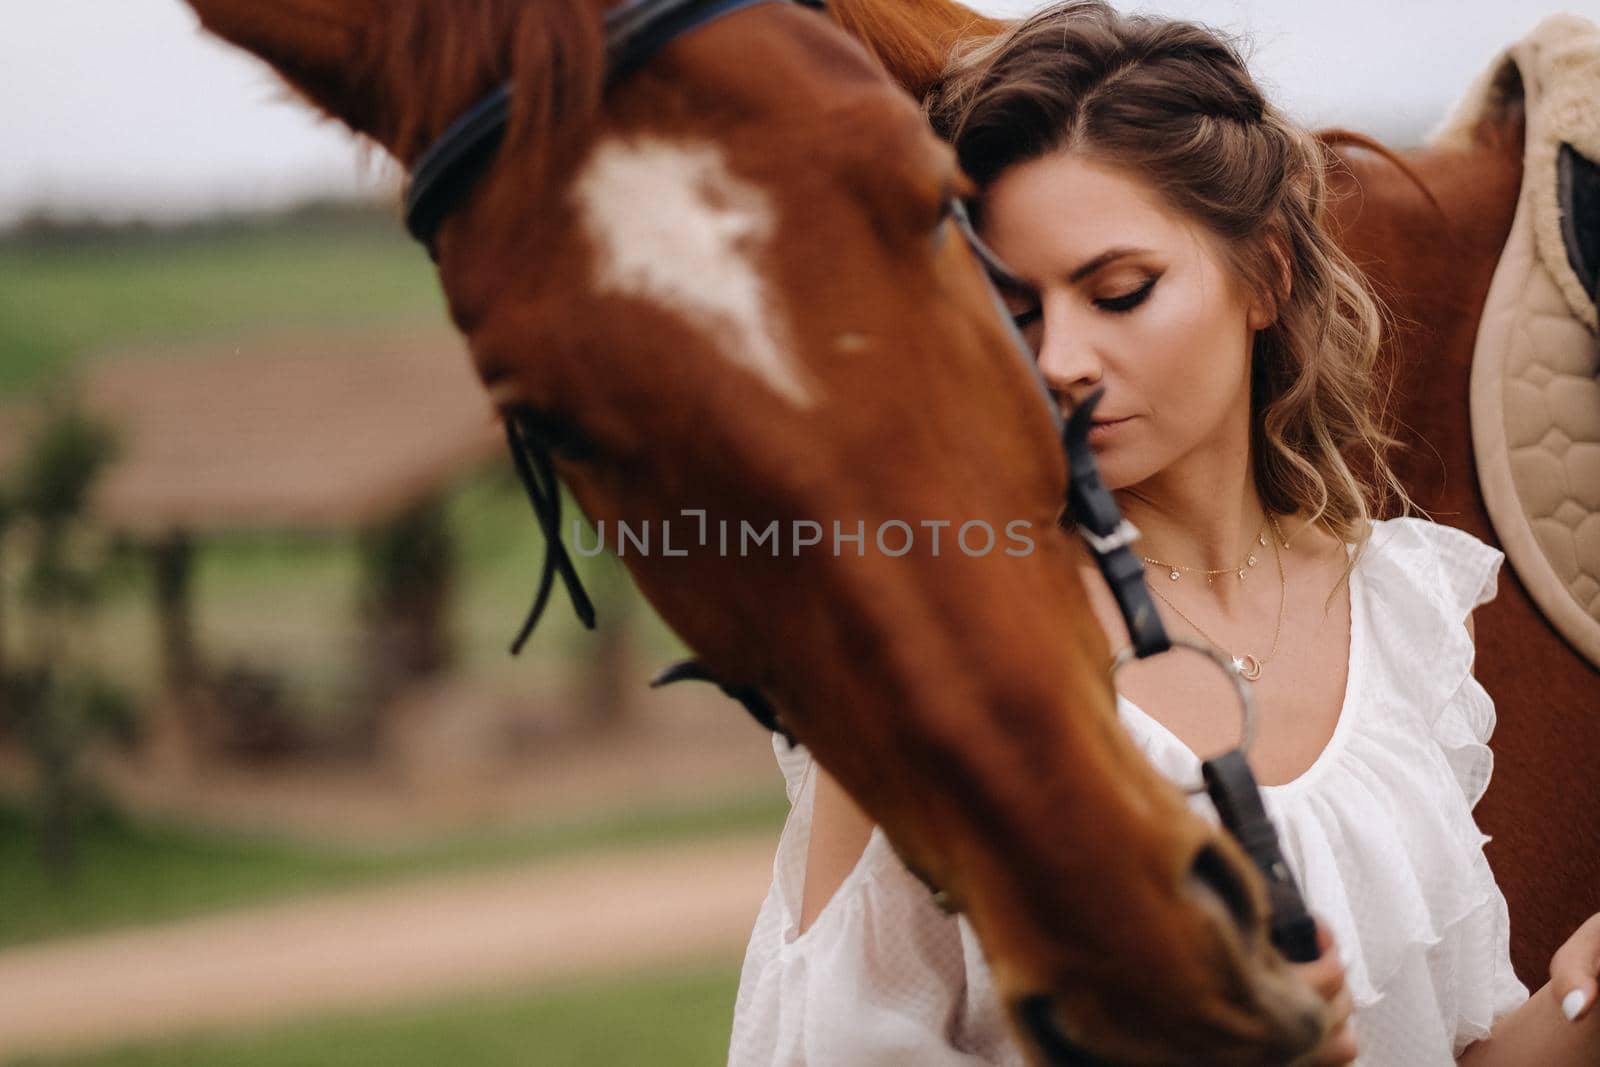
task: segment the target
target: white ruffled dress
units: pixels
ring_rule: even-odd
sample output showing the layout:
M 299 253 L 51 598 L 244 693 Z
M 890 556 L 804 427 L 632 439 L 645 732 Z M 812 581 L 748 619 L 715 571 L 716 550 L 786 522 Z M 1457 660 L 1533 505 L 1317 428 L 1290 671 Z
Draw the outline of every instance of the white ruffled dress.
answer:
M 1485 841 L 1470 812 L 1490 780 L 1494 704 L 1471 674 L 1473 646 L 1464 622 L 1473 608 L 1492 599 L 1503 554 L 1465 533 L 1417 519 L 1378 521 L 1351 578 L 1352 627 L 1347 687 L 1340 718 L 1324 751 L 1300 778 L 1262 792 L 1310 909 L 1331 928 L 1345 962 L 1363 1067 L 1442 1067 L 1529 996 L 1509 965 L 1507 909 L 1482 852 Z M 1026 1067 L 1009 1032 L 980 947 L 966 920 L 942 914 L 876 828 L 858 864 L 806 932 L 796 937 L 814 790 L 814 762 L 804 748 L 774 742 L 792 807 L 778 846 L 771 888 L 758 916 L 744 961 L 731 1034 L 729 1067 L 937 1067 L 986 1064 Z M 1176 781 L 1196 781 L 1199 760 L 1180 740 L 1126 699 L 1118 699 L 1121 720 L 1156 766 Z

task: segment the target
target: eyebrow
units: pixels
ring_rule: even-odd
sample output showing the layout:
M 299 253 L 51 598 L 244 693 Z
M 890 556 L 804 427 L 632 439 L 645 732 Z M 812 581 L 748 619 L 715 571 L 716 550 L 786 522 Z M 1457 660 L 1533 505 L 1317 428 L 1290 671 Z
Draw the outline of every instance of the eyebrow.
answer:
M 1071 272 L 1067 279 L 1070 284 L 1076 284 L 1114 261 L 1129 256 L 1145 253 L 1150 250 L 1125 246 L 1118 246 L 1104 251 Z
M 1073 270 L 1067 277 L 1068 284 L 1076 284 L 1119 259 L 1150 252 L 1152 250 L 1129 246 L 1117 246 L 1104 251 Z M 1005 274 L 1000 274 L 991 269 L 989 273 L 995 285 L 1005 293 L 1033 293 L 1036 288 L 1025 283 L 1008 267 Z M 995 263 L 1004 268 L 996 256 Z

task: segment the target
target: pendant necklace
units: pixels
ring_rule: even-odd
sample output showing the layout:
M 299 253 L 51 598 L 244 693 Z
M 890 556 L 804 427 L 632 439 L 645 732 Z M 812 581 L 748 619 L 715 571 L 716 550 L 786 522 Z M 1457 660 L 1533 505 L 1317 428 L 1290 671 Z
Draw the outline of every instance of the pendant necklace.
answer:
M 1207 641 L 1230 657 L 1235 668 L 1246 679 L 1252 681 L 1259 679 L 1263 669 L 1277 652 L 1286 601 L 1286 580 L 1280 547 L 1287 548 L 1276 520 L 1272 517 L 1271 523 L 1276 537 L 1272 545 L 1280 581 L 1280 597 L 1276 623 L 1270 649 L 1263 658 L 1250 653 L 1234 656 L 1180 609 L 1151 582 L 1150 590 Z M 1165 567 L 1174 567 L 1170 574 L 1171 580 L 1177 580 L 1181 570 L 1199 570 L 1195 568 L 1182 568 L 1152 560 L 1146 561 Z M 1225 573 L 1230 569 L 1204 572 L 1210 575 Z M 1242 566 L 1238 570 L 1239 578 L 1243 579 L 1245 571 Z M 1254 555 L 1249 558 L 1248 566 L 1255 566 Z M 1264 543 L 1264 535 L 1257 538 Z

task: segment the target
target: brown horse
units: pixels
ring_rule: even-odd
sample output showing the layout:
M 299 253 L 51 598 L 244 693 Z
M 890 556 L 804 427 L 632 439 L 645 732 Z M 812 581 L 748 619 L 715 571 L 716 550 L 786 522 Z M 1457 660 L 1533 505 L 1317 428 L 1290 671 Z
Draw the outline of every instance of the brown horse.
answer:
M 1385 343 L 1384 360 L 1396 372 L 1395 413 L 1401 428 L 1396 470 L 1414 501 L 1435 518 L 1498 545 L 1477 480 L 1469 418 L 1468 385 L 1478 325 L 1492 276 L 1509 234 L 1522 178 L 1524 117 L 1512 92 L 1504 108 L 1481 119 L 1470 144 L 1397 153 L 1350 131 L 1326 131 L 1321 137 L 1338 158 L 1332 180 L 1333 226 L 1342 244 L 1364 270 L 1397 322 Z M 1600 839 L 1583 813 L 1600 810 L 1600 715 L 1600 677 L 1546 622 L 1516 574 L 1507 568 L 1496 600 L 1477 612 L 1477 675 L 1500 708 L 1494 781 L 1477 812 L 1482 828 L 1495 839 L 1488 852 L 1512 915 L 1513 957 L 1520 976 L 1534 988 L 1544 983 L 1551 953 L 1600 905 Z M 948 0 L 835 0 L 831 10 L 839 24 L 858 36 L 897 82 L 918 96 L 931 87 L 955 44 L 995 34 L 1004 26 Z
M 506 139 L 432 241 L 447 302 L 494 401 L 512 424 L 535 424 L 555 451 L 555 469 L 594 522 L 655 530 L 669 543 L 624 557 L 639 586 L 720 683 L 761 697 L 883 827 L 907 862 L 971 917 L 1006 999 L 1037 1048 L 1069 1039 L 1123 1063 L 1284 1063 L 1320 1038 L 1321 1006 L 1265 945 L 1260 887 L 1235 846 L 1201 822 L 1140 757 L 1116 722 L 1105 644 L 1076 576 L 1080 547 L 1057 527 L 1066 476 L 1056 421 L 946 208 L 965 183 L 912 104 L 855 43 L 816 13 L 775 1 L 747 7 L 675 39 L 624 80 L 608 85 L 605 3 L 591 0 L 189 0 L 208 29 L 264 58 L 313 102 L 411 167 L 457 116 L 500 85 L 515 86 Z M 985 545 L 973 526 L 1029 534 L 1030 547 Z M 732 530 L 727 551 L 706 531 Z

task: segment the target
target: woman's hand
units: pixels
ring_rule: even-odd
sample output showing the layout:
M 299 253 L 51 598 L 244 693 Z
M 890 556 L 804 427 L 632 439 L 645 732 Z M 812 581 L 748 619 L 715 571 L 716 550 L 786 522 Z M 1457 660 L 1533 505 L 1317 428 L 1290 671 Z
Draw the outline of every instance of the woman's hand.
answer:
M 1346 985 L 1343 965 L 1331 935 L 1322 923 L 1317 922 L 1318 945 L 1321 955 L 1315 962 L 1291 965 L 1299 977 L 1315 989 L 1328 1006 L 1330 1024 L 1327 1037 L 1306 1063 L 1309 1067 L 1341 1067 L 1354 1061 L 1359 1052 L 1351 1026 L 1353 1002 Z
M 1524 1067 L 1529 1064 L 1553 1067 L 1591 1067 L 1600 1061 L 1600 1013 L 1594 1010 L 1600 966 L 1600 914 L 1586 921 L 1551 958 L 1549 983 L 1539 989 L 1521 1007 L 1500 1020 L 1489 1037 L 1472 1044 L 1457 1061 L 1466 1067 Z
M 1555 998 L 1567 1020 L 1575 1022 L 1589 1013 L 1595 1003 L 1597 991 L 1597 978 L 1600 974 L 1600 913 L 1584 923 L 1553 956 L 1550 965 L 1550 978 Z

